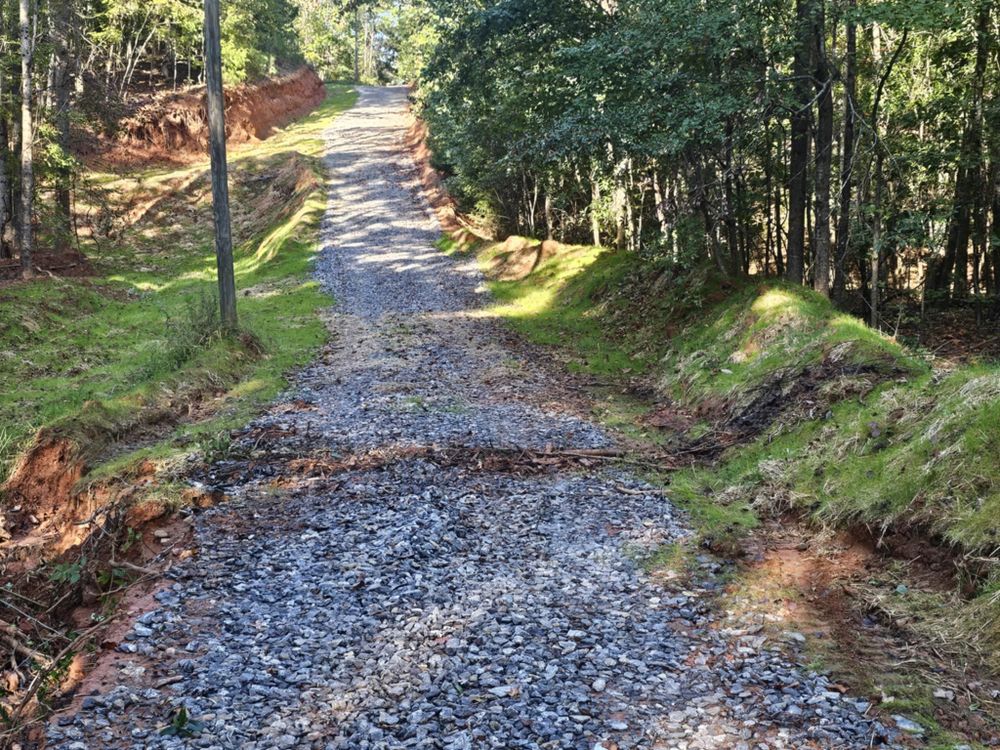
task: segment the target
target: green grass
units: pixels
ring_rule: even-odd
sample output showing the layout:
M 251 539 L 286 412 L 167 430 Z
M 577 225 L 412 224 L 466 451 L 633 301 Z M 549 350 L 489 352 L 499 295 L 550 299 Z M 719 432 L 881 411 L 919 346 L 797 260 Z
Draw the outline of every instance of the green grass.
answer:
M 669 443 L 669 438 L 665 433 L 657 428 L 644 424 L 642 420 L 650 411 L 649 402 L 610 386 L 594 390 L 597 402 L 593 408 L 593 413 L 601 423 L 630 438 L 654 445 L 665 445 Z
M 637 264 L 633 256 L 592 247 L 569 247 L 523 279 L 490 282 L 497 303 L 491 311 L 536 342 L 560 347 L 575 366 L 613 381 L 645 373 L 655 383 L 659 397 L 694 411 L 710 402 L 716 421 L 739 415 L 760 392 L 776 383 L 787 389 L 807 373 L 816 381 L 807 396 L 823 403 L 819 413 L 766 424 L 758 441 L 728 452 L 719 466 L 675 475 L 674 488 L 695 508 L 724 489 L 780 486 L 782 498 L 826 523 L 917 524 L 953 543 L 982 553 L 1000 545 L 1000 372 L 994 367 L 965 368 L 941 380 L 904 348 L 852 317 L 836 312 L 827 300 L 807 289 L 776 282 L 729 285 L 707 274 L 671 279 L 665 267 Z M 640 399 L 610 399 L 598 414 L 635 437 L 651 432 L 639 423 L 648 410 Z M 480 263 L 488 270 L 505 250 L 499 243 L 479 248 Z M 725 511 L 724 522 L 748 528 L 750 515 Z M 703 508 L 696 511 L 714 534 L 722 521 Z M 713 428 L 704 420 L 693 420 L 687 437 L 702 435 Z
M 699 539 L 711 543 L 715 549 L 725 549 L 734 544 L 748 532 L 758 527 L 761 521 L 748 499 L 741 497 L 720 500 L 720 482 L 713 469 L 685 469 L 670 475 L 662 475 L 658 478 L 660 484 L 669 486 L 671 500 L 688 513 L 698 533 Z
M 833 361 L 834 366 L 875 373 L 918 374 L 926 369 L 920 362 L 908 356 L 900 346 L 874 331 L 855 318 L 834 312 L 827 300 L 807 289 L 775 281 L 733 290 L 722 302 L 703 310 L 700 320 L 684 328 L 682 334 L 674 338 L 669 354 L 662 362 L 665 372 L 660 384 L 680 398 L 697 401 L 713 397 L 731 399 L 738 403 L 747 394 L 753 394 L 778 372 L 788 370 L 796 372 Z
M 505 318 L 513 327 L 540 344 L 559 345 L 571 339 L 573 352 L 578 358 L 570 367 L 599 375 L 610 376 L 647 371 L 656 359 L 657 347 L 631 346 L 641 341 L 641 337 L 631 336 L 623 342 L 609 338 L 603 314 L 604 307 L 594 302 L 604 290 L 619 288 L 630 270 L 627 255 L 607 253 L 593 247 L 575 247 L 539 265 L 534 273 L 521 281 L 492 281 L 490 287 L 497 304 L 491 312 Z M 480 255 L 480 262 L 487 268 L 500 251 L 501 245 L 488 246 Z
M 633 552 L 632 556 L 638 566 L 648 575 L 666 572 L 680 575 L 686 572 L 690 563 L 692 551 L 687 545 L 679 543 L 668 543 L 661 546 L 652 551 L 645 551 L 637 550 Z
M 115 241 L 90 242 L 83 248 L 99 272 L 91 279 L 46 279 L 0 288 L 0 317 L 10 324 L 0 327 L 0 381 L 18 386 L 0 391 L 0 479 L 40 428 L 51 427 L 90 441 L 101 437 L 107 453 L 130 448 L 130 433 L 153 421 L 157 412 L 177 414 L 181 423 L 157 431 L 137 455 L 160 458 L 187 451 L 238 425 L 281 389 L 285 372 L 308 361 L 327 333 L 315 311 L 330 303 L 310 276 L 325 199 L 322 183 L 322 130 L 332 117 L 352 105 L 356 95 L 346 87 L 332 87 L 325 102 L 313 113 L 262 143 L 234 150 L 230 159 L 236 275 L 241 328 L 253 335 L 228 339 L 214 334 L 214 255 L 207 163 L 177 169 L 152 167 L 137 175 L 87 175 L 109 204 L 149 203 L 147 214 Z M 98 476 L 120 470 L 133 456 L 94 469 Z M 210 401 L 206 414 L 187 417 L 186 405 Z
M 561 345 L 570 340 L 576 368 L 602 376 L 661 374 L 664 390 L 694 403 L 709 397 L 724 397 L 753 390 L 780 368 L 803 368 L 821 362 L 833 349 L 844 363 L 859 368 L 919 373 L 927 369 L 899 346 L 850 316 L 835 313 L 826 299 L 806 289 L 778 282 L 736 286 L 703 269 L 680 276 L 667 265 L 651 261 L 638 264 L 633 256 L 588 246 L 572 246 L 542 264 L 524 280 L 494 280 L 489 285 L 498 304 L 491 310 L 537 343 Z M 479 247 L 479 260 L 487 271 L 504 252 L 502 243 Z

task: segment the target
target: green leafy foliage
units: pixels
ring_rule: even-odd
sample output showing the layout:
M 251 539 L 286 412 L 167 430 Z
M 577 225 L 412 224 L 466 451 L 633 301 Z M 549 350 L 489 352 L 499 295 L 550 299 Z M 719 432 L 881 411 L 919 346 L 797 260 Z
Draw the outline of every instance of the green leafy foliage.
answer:
M 190 718 L 186 708 L 182 705 L 173 715 L 169 725 L 160 730 L 160 735 L 164 736 L 185 738 L 196 737 L 204 728 L 204 723 Z
M 333 2 L 318 0 L 295 0 L 298 11 L 295 27 L 305 59 L 328 80 L 353 80 L 356 72 L 361 82 L 369 84 L 411 82 L 417 79 L 438 38 L 430 8 L 426 0 L 408 0 L 404 3 L 393 0 L 340 0 Z
M 65 563 L 61 563 L 54 565 L 49 577 L 54 582 L 74 585 L 80 582 L 87 563 L 86 557 L 73 562 Z
M 986 2 L 803 1 L 804 21 L 798 22 L 794 3 L 778 0 L 692 3 L 688 0 L 623 0 L 613 3 L 523 0 L 493 0 L 471 4 L 432 0 L 438 39 L 422 76 L 421 113 L 430 122 L 437 163 L 462 206 L 500 234 L 550 235 L 565 242 L 593 242 L 663 256 L 691 267 L 708 260 L 730 276 L 784 273 L 793 190 L 806 192 L 797 205 L 817 210 L 825 199 L 839 255 L 813 263 L 820 243 L 814 226 L 803 249 L 808 273 L 821 289 L 819 263 L 834 267 L 841 283 L 837 301 L 871 305 L 871 263 L 880 262 L 875 283 L 912 302 L 921 293 L 919 277 L 928 273 L 931 302 L 966 296 L 969 275 L 977 292 L 995 297 L 1000 289 L 997 213 L 989 208 L 998 168 L 997 5 Z M 802 189 L 789 171 L 789 124 L 799 111 L 812 123 L 806 136 L 813 141 L 821 115 L 833 134 L 833 154 L 824 168 L 816 158 L 821 144 L 812 143 Z M 797 51 L 806 65 L 830 70 L 832 100 L 825 114 L 816 111 L 820 88 L 814 71 L 795 72 Z M 856 51 L 847 59 L 845 35 L 849 21 L 857 35 Z M 821 172 L 838 188 L 825 198 L 818 195 Z M 850 139 L 854 155 L 844 163 L 845 138 Z M 808 77 L 806 99 L 795 83 Z M 993 232 L 992 252 L 983 244 L 986 232 Z M 946 267 L 934 276 L 927 271 L 943 260 Z M 857 85 L 847 86 L 848 67 Z

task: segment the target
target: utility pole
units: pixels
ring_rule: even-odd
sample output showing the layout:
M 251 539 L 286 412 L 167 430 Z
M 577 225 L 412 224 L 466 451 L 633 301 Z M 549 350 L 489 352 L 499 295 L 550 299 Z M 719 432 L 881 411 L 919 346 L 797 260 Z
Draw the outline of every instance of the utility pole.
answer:
M 220 309 L 223 327 L 231 330 L 237 327 L 236 297 L 228 185 L 220 36 L 220 19 L 219 0 L 204 0 L 205 18 L 204 30 L 208 115 L 210 138 L 211 169 Z

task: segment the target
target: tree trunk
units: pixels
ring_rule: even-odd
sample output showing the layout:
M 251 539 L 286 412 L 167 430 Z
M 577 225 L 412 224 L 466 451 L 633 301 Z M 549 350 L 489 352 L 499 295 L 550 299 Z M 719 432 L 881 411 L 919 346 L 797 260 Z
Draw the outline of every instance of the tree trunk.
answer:
M 600 221 L 598 211 L 601 198 L 600 187 L 595 174 L 591 178 L 591 193 L 590 216 L 592 238 L 594 246 L 600 246 L 601 242 Z
M 993 179 L 991 236 L 991 254 L 993 278 L 993 290 L 995 294 L 1000 295 L 1000 160 L 992 165 Z
M 378 73 L 375 52 L 375 23 L 373 15 L 373 9 L 369 7 L 366 14 L 367 19 L 366 26 L 366 47 L 365 51 L 367 76 L 368 80 L 374 83 L 378 83 Z
M 354 31 L 354 83 L 360 83 L 360 44 L 361 24 L 360 5 L 356 3 L 355 8 Z
M 11 176 L 8 170 L 11 163 L 9 151 L 9 135 L 7 115 L 6 111 L 0 110 L 0 259 L 13 259 L 13 251 L 7 237 L 7 232 L 10 224 L 12 212 L 11 199 Z M 0 102 L 4 101 L 6 94 L 6 82 L 4 66 L 0 66 Z M 0 38 L 6 34 L 5 16 L 0 12 Z
M 884 185 L 883 180 L 883 154 L 881 150 L 876 159 L 876 165 L 873 180 L 875 191 L 873 211 L 872 240 L 869 307 L 870 311 L 870 324 L 872 328 L 878 328 L 880 320 L 879 316 L 880 296 L 880 281 L 882 270 L 883 243 L 882 238 L 882 209 Z
M 838 216 L 834 268 L 833 298 L 841 305 L 845 302 L 848 259 L 850 244 L 851 208 L 853 197 L 856 112 L 857 72 L 857 29 L 855 24 L 849 20 L 846 30 L 844 116 Z M 856 6 L 856 0 L 850 0 L 849 11 Z
M 775 238 L 774 250 L 776 274 L 783 277 L 785 272 L 782 234 L 782 227 L 783 223 L 781 210 L 783 202 L 781 183 L 779 179 L 775 184 L 774 189 L 774 216 Z M 784 139 L 782 136 L 781 143 L 782 148 L 779 151 L 779 158 L 783 153 Z
M 770 276 L 771 258 L 775 246 L 774 239 L 774 224 L 771 206 L 771 197 L 773 193 L 773 183 L 772 144 L 769 129 L 764 160 L 764 176 L 765 180 L 764 187 L 763 206 L 765 217 L 765 226 L 766 230 L 764 251 L 763 270 L 765 276 Z
M 670 228 L 667 216 L 667 198 L 663 191 L 657 170 L 653 168 L 652 173 L 655 207 L 655 213 L 659 226 L 661 238 L 665 239 L 668 237 Z M 669 192 L 669 183 L 667 183 L 668 190 Z
M 20 218 L 20 253 L 22 274 L 25 279 L 33 276 L 33 253 L 34 249 L 33 218 L 34 174 L 33 165 L 32 80 L 33 45 L 30 12 L 30 0 L 19 0 L 19 23 L 22 85 L 21 118 L 21 195 Z
M 814 289 L 824 295 L 829 295 L 830 233 L 830 195 L 833 136 L 834 107 L 832 92 L 833 82 L 826 56 L 825 33 L 825 14 L 822 0 L 819 1 L 813 23 L 815 46 L 816 79 L 815 84 L 817 90 L 818 114 L 816 127 L 815 186 L 815 244 L 813 278 Z
M 982 288 L 982 266 L 983 260 L 988 258 L 987 250 L 989 241 L 987 229 L 987 195 L 988 181 L 986 181 L 976 195 L 974 207 L 974 215 L 972 231 L 972 247 L 973 251 L 971 268 L 972 274 L 972 281 L 971 292 L 976 300 L 977 326 L 979 323 L 979 299 Z
M 797 42 L 795 51 L 793 72 L 795 93 L 795 110 L 791 117 L 791 147 L 790 152 L 788 234 L 786 265 L 786 278 L 795 283 L 802 283 L 804 275 L 806 218 L 808 183 L 810 112 L 812 100 L 811 73 L 809 62 L 812 40 L 810 21 L 813 14 L 813 4 L 818 0 L 796 0 L 796 30 Z
M 616 226 L 616 231 L 615 248 L 618 250 L 624 250 L 626 241 L 626 205 L 627 197 L 625 188 L 620 182 L 614 187 L 613 198 L 613 203 Z
M 70 165 L 70 95 L 72 84 L 70 46 L 71 8 L 68 0 L 51 0 L 50 5 L 50 29 L 53 47 L 52 90 L 53 115 L 57 133 L 57 144 L 61 152 L 62 160 L 57 170 L 55 189 L 55 210 L 53 231 L 56 250 L 64 251 L 70 248 L 72 237 L 71 197 L 72 169 Z
M 544 198 L 543 208 L 546 225 L 546 240 L 554 240 L 554 219 L 552 203 L 550 194 L 547 191 Z
M 705 234 L 709 241 L 709 256 L 721 273 L 726 274 L 726 264 L 721 252 L 717 222 L 712 213 L 711 206 L 708 196 L 708 185 L 715 182 L 715 174 L 706 175 L 705 165 L 699 157 L 695 161 L 694 183 L 698 206 L 704 222 Z
M 219 19 L 219 0 L 205 0 L 205 39 L 207 95 L 207 109 L 209 122 L 211 167 L 220 311 L 222 324 L 226 328 L 232 330 L 237 326 L 236 296 L 234 272 L 228 185 L 225 129 Z
M 10 227 L 12 218 L 12 182 L 9 167 L 11 163 L 8 138 L 9 138 L 8 122 L 5 114 L 0 114 L 0 258 L 7 259 L 13 258 L 13 249 L 11 244 L 8 240 L 8 231 Z M 4 91 L 2 72 L 0 72 L 0 101 L 3 97 Z
M 723 182 L 726 207 L 725 225 L 729 259 L 729 273 L 735 276 L 740 274 L 742 265 L 740 256 L 733 182 L 733 131 L 732 122 L 728 121 L 726 126 L 724 162 L 725 173 Z
M 956 177 L 955 191 L 944 260 L 938 267 L 931 285 L 935 291 L 947 293 L 951 287 L 953 297 L 964 298 L 968 292 L 968 246 L 970 241 L 973 206 L 982 175 L 983 111 L 984 82 L 988 59 L 990 9 L 988 1 L 981 0 L 977 16 L 976 59 L 972 87 L 969 118 L 963 135 L 959 166 Z

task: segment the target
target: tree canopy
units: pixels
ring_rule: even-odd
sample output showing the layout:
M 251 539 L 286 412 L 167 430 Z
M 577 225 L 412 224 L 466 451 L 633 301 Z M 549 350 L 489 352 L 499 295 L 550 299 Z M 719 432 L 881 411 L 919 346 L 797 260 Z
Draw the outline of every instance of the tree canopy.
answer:
M 612 243 L 626 250 L 665 255 L 685 265 L 707 259 L 726 274 L 783 274 L 877 310 L 879 293 L 924 294 L 934 300 L 997 295 L 1000 284 L 1000 149 L 998 6 L 990 0 L 927 2 L 851 0 L 622 0 L 602 2 L 515 0 L 470 3 L 430 0 L 441 42 L 434 47 L 421 80 L 422 112 L 431 125 L 439 161 L 450 174 L 453 191 L 500 230 Z
M 565 0 L 253 0 L 223 3 L 223 56 L 227 83 L 252 79 L 307 61 L 327 79 L 414 83 L 420 112 L 431 128 L 436 161 L 463 208 L 497 230 L 609 245 L 685 266 L 708 263 L 726 275 L 780 275 L 809 284 L 875 321 L 887 297 L 956 304 L 996 299 L 1000 290 L 1000 38 L 996 0 Z M 61 191 L 62 214 L 48 223 L 67 231 L 65 187 L 71 182 L 70 120 L 99 122 L 111 128 L 137 95 L 201 81 L 201 6 L 191 0 L 95 0 L 42 0 L 30 7 L 30 53 L 39 189 Z M 3 253 L 10 256 L 18 239 L 10 235 L 22 177 L 8 157 L 17 152 L 21 49 L 4 45 L 0 146 L 7 171 L 0 186 Z M 18 23 L 13 2 L 4 5 L 4 31 L 11 42 Z

